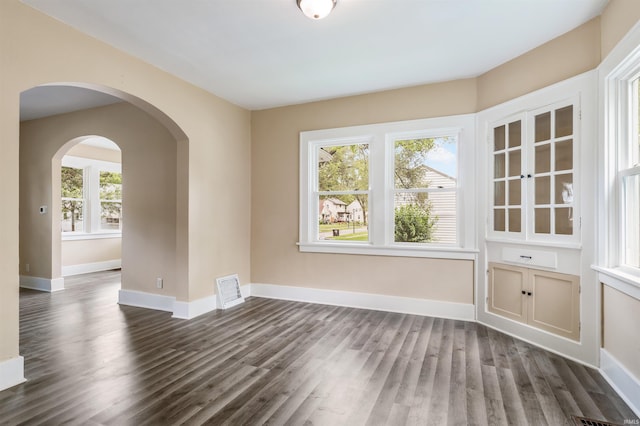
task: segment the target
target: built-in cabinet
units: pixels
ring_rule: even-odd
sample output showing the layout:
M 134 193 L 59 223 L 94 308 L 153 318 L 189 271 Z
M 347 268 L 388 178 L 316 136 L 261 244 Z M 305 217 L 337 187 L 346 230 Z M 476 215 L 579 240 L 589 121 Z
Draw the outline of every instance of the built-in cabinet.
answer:
M 488 311 L 495 314 L 574 340 L 580 340 L 580 281 L 578 276 L 542 270 L 495 263 L 490 263 L 487 302 Z
M 574 241 L 578 239 L 579 217 L 576 213 L 577 197 L 575 158 L 577 157 L 578 139 L 579 104 L 577 97 L 537 109 L 516 114 L 492 124 L 490 133 L 491 143 L 491 190 L 490 235 L 497 238 L 540 241 Z

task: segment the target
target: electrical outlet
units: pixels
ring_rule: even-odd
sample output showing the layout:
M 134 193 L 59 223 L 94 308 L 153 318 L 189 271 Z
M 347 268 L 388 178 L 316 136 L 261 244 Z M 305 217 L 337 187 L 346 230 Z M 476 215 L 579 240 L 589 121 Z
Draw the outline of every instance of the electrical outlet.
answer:
M 163 279 L 161 278 L 157 278 L 157 280 L 156 285 L 158 289 L 162 289 L 163 287 Z

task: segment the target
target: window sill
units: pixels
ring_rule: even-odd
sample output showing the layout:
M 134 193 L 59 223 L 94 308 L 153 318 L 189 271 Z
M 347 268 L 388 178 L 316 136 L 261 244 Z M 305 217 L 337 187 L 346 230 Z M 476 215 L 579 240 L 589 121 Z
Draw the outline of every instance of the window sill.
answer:
M 67 234 L 62 234 L 62 241 L 88 240 L 100 239 L 119 238 L 123 237 L 121 232 L 113 232 L 109 233 L 89 233 Z
M 640 275 L 632 273 L 624 268 L 611 268 L 592 265 L 592 269 L 599 273 L 599 280 L 604 284 L 620 291 L 628 295 L 640 300 Z
M 444 246 L 424 248 L 425 247 L 419 247 L 386 246 L 382 247 L 363 244 L 333 243 L 297 243 L 300 252 L 339 254 L 385 256 L 431 258 L 469 260 L 475 260 L 480 250 L 474 249 L 467 249 L 456 247 L 448 247 Z

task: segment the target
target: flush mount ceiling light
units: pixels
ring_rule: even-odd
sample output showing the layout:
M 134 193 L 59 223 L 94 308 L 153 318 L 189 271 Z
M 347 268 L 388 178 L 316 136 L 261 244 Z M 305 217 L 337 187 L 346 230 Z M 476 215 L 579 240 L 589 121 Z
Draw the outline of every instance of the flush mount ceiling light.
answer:
M 336 4 L 338 0 L 297 0 L 297 4 L 301 11 L 308 17 L 315 20 L 324 18 L 332 11 Z

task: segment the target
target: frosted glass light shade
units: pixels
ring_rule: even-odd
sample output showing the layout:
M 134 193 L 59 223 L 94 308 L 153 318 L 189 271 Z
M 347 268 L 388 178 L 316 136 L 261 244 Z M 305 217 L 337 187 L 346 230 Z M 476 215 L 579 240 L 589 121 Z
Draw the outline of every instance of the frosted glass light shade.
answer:
M 332 11 L 336 4 L 338 0 L 297 0 L 297 5 L 306 16 L 312 19 L 321 19 L 327 16 Z

